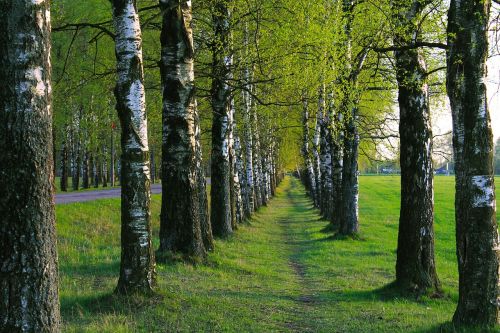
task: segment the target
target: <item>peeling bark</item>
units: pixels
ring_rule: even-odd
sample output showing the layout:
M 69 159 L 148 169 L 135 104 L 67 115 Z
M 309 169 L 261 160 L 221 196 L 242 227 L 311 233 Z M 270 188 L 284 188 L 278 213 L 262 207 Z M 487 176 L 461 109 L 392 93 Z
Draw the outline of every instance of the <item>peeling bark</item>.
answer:
M 2 85 L 0 92 L 0 177 L 0 187 L 3 191 L 0 201 L 0 332 L 60 332 L 60 315 L 58 293 L 58 265 L 55 224 L 52 132 L 50 38 L 51 31 L 49 1 L 18 1 L 0 0 L 0 11 L 3 17 L 0 21 L 0 81 Z
M 142 62 L 142 46 L 141 31 L 137 9 L 136 0 L 113 0 L 113 20 L 116 32 L 115 47 L 118 77 L 115 89 L 116 108 L 121 124 L 121 184 L 122 188 L 121 195 L 121 261 L 119 281 L 116 291 L 124 294 L 137 292 L 146 293 L 151 292 L 154 284 L 155 276 L 155 262 L 151 236 L 150 186 L 149 151 L 147 132 L 147 123 L 144 84 L 144 76 Z

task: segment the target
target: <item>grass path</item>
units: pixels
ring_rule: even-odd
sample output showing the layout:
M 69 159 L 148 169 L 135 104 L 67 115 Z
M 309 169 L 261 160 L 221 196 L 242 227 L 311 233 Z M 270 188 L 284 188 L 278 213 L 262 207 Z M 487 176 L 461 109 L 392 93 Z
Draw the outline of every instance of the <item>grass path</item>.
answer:
M 113 199 L 57 206 L 61 286 L 61 303 L 65 332 L 432 332 L 441 331 L 453 314 L 457 298 L 457 279 L 453 229 L 453 183 L 449 177 L 436 179 L 436 251 L 438 272 L 447 297 L 440 299 L 410 299 L 401 297 L 386 287 L 393 281 L 399 205 L 399 179 L 395 177 L 361 177 L 360 214 L 363 240 L 333 239 L 330 234 L 322 231 L 328 223 L 320 218 L 299 181 L 288 177 L 280 186 L 274 199 L 255 214 L 250 223 L 240 227 L 232 238 L 216 241 L 216 248 L 206 264 L 195 266 L 181 262 L 157 267 L 158 276 L 157 297 L 150 299 L 132 299 L 113 296 L 118 274 L 120 253 L 119 240 L 120 224 L 118 199 Z M 153 196 L 152 206 L 155 246 L 158 238 L 160 196 Z

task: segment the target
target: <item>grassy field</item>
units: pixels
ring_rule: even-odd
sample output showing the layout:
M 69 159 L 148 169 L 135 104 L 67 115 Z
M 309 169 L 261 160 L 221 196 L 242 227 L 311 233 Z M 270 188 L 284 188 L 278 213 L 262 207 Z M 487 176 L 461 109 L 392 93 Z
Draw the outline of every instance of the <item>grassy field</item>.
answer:
M 65 332 L 425 332 L 448 331 L 457 299 L 457 274 L 454 242 L 453 177 L 437 177 L 435 195 L 437 268 L 446 296 L 441 299 L 403 297 L 386 287 L 393 281 L 399 205 L 399 178 L 395 176 L 361 177 L 360 214 L 363 240 L 335 240 L 321 230 L 328 224 L 321 219 L 304 194 L 303 188 L 295 179 L 287 178 L 268 207 L 261 209 L 248 225 L 243 225 L 231 239 L 218 241 L 206 265 L 194 266 L 182 263 L 158 266 L 157 296 L 149 299 L 135 299 L 113 296 L 119 268 L 119 199 L 57 206 L 61 284 L 60 293 Z M 157 241 L 160 197 L 153 196 L 154 237 Z

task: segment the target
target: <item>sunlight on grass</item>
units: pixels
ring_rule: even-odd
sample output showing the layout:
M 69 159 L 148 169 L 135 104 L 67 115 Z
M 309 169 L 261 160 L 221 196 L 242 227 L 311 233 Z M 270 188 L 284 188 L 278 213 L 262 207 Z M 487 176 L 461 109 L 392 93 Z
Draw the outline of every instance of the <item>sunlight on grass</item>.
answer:
M 61 301 L 65 332 L 345 332 L 432 332 L 447 328 L 441 326 L 451 319 L 457 298 L 457 273 L 454 240 L 453 199 L 454 183 L 452 177 L 436 177 L 436 249 L 438 273 L 446 294 L 442 299 L 421 298 L 417 300 L 402 297 L 387 287 L 393 280 L 399 209 L 399 177 L 361 177 L 360 216 L 363 240 L 332 240 L 331 233 L 321 232 L 328 223 L 320 218 L 296 179 L 286 178 L 269 206 L 261 209 L 249 223 L 241 226 L 236 234 L 228 240 L 216 240 L 216 248 L 205 265 L 194 266 L 182 263 L 158 266 L 157 296 L 148 299 L 116 297 L 112 295 L 118 276 L 120 251 L 119 247 L 120 221 L 119 198 L 57 207 L 61 285 Z M 155 195 L 152 203 L 155 246 L 157 246 L 160 204 L 160 196 Z

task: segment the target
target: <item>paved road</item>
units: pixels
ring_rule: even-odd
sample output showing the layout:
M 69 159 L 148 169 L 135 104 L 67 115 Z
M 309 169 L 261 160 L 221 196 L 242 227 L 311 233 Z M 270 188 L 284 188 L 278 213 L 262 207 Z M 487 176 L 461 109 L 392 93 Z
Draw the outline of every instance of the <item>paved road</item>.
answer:
M 57 204 L 66 204 L 78 202 L 83 202 L 101 199 L 116 198 L 120 197 L 121 193 L 121 188 L 115 188 L 113 189 L 105 190 L 85 191 L 69 193 L 57 194 L 55 200 Z M 161 184 L 153 184 L 151 189 L 153 194 L 161 194 Z
M 116 198 L 120 197 L 121 193 L 121 188 L 115 188 L 107 190 L 84 191 L 78 192 L 56 194 L 56 204 L 66 204 L 78 202 L 83 202 L 101 199 Z M 153 194 L 161 194 L 161 184 L 153 184 L 151 188 Z M 211 184 L 211 179 L 206 177 L 206 184 L 209 185 Z

